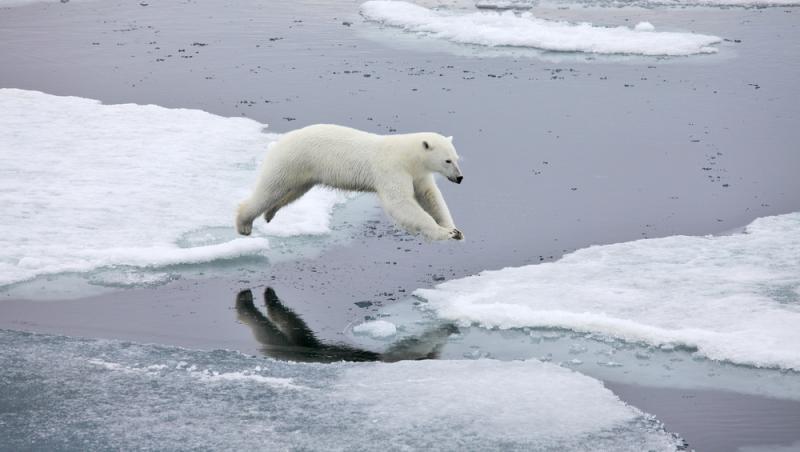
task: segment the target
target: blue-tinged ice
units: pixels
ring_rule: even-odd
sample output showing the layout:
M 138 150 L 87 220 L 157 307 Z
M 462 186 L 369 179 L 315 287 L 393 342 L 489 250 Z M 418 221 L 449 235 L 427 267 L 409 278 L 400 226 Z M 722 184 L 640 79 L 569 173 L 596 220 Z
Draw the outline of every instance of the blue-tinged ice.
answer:
M 800 370 L 800 212 L 754 220 L 741 234 L 699 237 L 676 236 L 589 247 L 572 253 L 555 262 L 484 272 L 478 275 L 443 283 L 432 289 L 419 289 L 414 294 L 427 300 L 426 306 L 442 319 L 460 324 L 503 329 L 532 327 L 565 329 L 587 333 L 596 333 L 631 343 L 642 343 L 663 349 L 676 347 L 694 351 L 697 356 L 744 365 Z
M 541 361 L 406 361 L 392 364 L 374 363 L 303 364 L 247 356 L 229 351 L 192 351 L 178 348 L 113 341 L 77 339 L 0 330 L 0 427 L 3 432 L 3 446 L 12 450 L 28 449 L 51 450 L 155 449 L 164 450 L 370 450 L 387 448 L 393 450 L 557 450 L 674 451 L 683 443 L 652 417 L 622 402 L 598 380 Z

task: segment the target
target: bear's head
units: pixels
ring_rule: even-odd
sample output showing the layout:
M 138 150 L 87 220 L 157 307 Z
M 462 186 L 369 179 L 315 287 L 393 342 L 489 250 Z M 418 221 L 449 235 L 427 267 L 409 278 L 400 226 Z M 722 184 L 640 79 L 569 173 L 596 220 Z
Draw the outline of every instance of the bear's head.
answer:
M 452 182 L 460 184 L 463 179 L 463 176 L 457 163 L 459 159 L 459 157 L 452 143 L 453 137 L 445 137 L 438 134 L 427 134 L 423 138 L 420 144 L 425 166 L 429 171 L 439 173 Z

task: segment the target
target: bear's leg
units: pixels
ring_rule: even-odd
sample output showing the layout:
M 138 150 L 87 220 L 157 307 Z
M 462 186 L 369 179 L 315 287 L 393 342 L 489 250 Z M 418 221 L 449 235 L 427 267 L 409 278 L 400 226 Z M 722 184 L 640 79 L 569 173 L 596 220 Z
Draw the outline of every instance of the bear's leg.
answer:
M 420 205 L 414 198 L 413 186 L 398 188 L 398 187 L 379 189 L 378 194 L 387 213 L 400 225 L 412 233 L 422 233 L 427 239 L 434 240 L 461 239 L 461 233 L 456 228 L 446 228 L 439 225 Z
M 415 192 L 415 197 L 423 209 L 430 214 L 439 225 L 447 228 L 451 228 L 455 227 L 454 223 L 446 203 L 434 180 L 433 176 L 429 176 L 415 184 L 414 188 Z
M 306 184 L 294 188 L 290 190 L 273 204 L 266 208 L 264 215 L 265 220 L 269 223 L 274 217 L 278 210 L 303 196 L 306 192 L 312 188 L 314 184 Z
M 290 189 L 273 187 L 272 184 L 263 184 L 258 186 L 251 198 L 243 202 L 239 206 L 236 221 L 237 231 L 243 235 L 251 235 L 253 220 L 266 211 L 270 209 L 289 193 Z

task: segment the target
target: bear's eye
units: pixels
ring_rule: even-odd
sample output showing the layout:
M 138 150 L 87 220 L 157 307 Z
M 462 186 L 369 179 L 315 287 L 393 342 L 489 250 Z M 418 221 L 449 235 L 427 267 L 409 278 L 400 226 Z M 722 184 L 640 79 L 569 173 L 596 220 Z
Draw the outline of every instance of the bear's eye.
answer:
M 449 164 L 452 163 L 452 160 L 448 160 L 450 159 L 444 161 Z

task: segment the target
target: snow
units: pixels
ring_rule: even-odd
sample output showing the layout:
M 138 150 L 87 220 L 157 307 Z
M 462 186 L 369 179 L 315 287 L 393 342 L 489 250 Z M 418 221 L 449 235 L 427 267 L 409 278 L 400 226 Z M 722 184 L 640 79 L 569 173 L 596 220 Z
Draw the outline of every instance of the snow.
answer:
M 656 30 L 655 29 L 655 27 L 651 24 L 653 23 L 648 22 L 644 21 L 646 22 L 639 22 L 634 28 L 635 31 L 647 31 L 647 32 Z
M 307 364 L 249 357 L 232 351 L 199 351 L 127 342 L 79 339 L 0 330 L 0 382 L 4 388 L 0 396 L 4 446 L 11 450 L 28 449 L 55 450 L 148 449 L 305 450 L 371 450 L 379 447 L 394 450 L 462 449 L 479 450 L 556 450 L 675 451 L 678 442 L 656 419 L 624 403 L 597 380 L 554 365 L 537 361 L 408 361 L 391 364 L 363 363 Z
M 714 45 L 721 41 L 720 37 L 680 32 L 663 32 L 641 33 L 625 26 L 604 27 L 585 22 L 575 24 L 566 22 L 540 19 L 526 12 L 518 15 L 511 11 L 448 12 L 429 9 L 403 1 L 369 1 L 361 4 L 361 13 L 366 19 L 406 30 L 460 43 L 494 47 L 503 46 L 528 47 L 551 51 L 608 54 L 662 55 L 677 56 L 718 52 Z
M 384 338 L 394 336 L 397 332 L 397 328 L 395 324 L 384 320 L 377 320 L 373 321 L 368 321 L 358 325 L 353 328 L 353 332 L 357 334 L 367 335 L 376 338 Z
M 249 119 L 220 117 L 203 111 L 134 104 L 106 105 L 91 99 L 55 96 L 33 91 L 0 88 L 0 208 L 4 214 L 0 229 L 0 287 L 40 276 L 68 272 L 88 272 L 102 267 L 123 266 L 146 268 L 206 262 L 261 254 L 269 246 L 266 237 L 328 234 L 333 207 L 347 198 L 341 193 L 317 188 L 280 212 L 270 224 L 257 220 L 254 237 L 242 238 L 235 234 L 233 220 L 238 202 L 247 197 L 256 179 L 258 163 L 279 135 L 264 133 L 265 125 Z M 179 244 L 182 238 L 194 235 L 208 236 L 201 243 Z
M 681 346 L 697 350 L 696 354 L 712 359 L 754 366 L 800 370 L 800 286 L 800 212 L 778 216 L 760 218 L 748 225 L 742 234 L 703 237 L 677 236 L 590 247 L 567 255 L 557 262 L 484 272 L 478 275 L 446 282 L 432 289 L 419 289 L 414 294 L 427 300 L 427 307 L 446 320 L 495 328 L 549 327 L 599 333 L 629 341 L 669 347 Z

